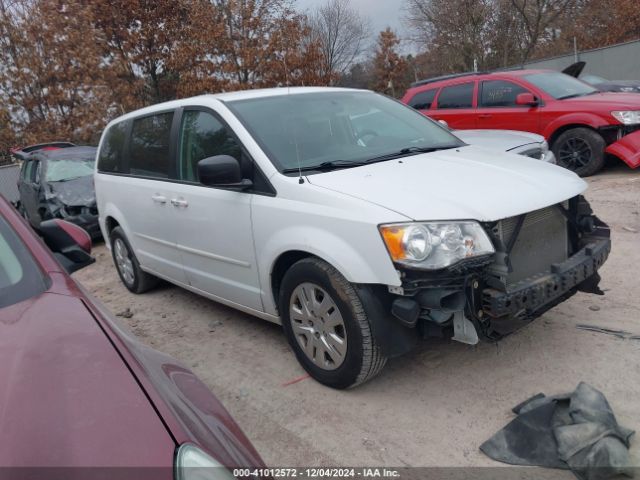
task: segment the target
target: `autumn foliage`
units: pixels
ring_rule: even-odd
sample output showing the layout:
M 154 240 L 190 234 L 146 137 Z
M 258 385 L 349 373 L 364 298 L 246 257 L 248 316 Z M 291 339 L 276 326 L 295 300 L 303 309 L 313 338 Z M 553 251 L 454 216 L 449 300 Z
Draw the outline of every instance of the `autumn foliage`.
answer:
M 406 86 L 406 80 L 408 65 L 406 59 L 398 53 L 397 49 L 400 41 L 395 33 L 389 28 L 379 33 L 376 50 L 373 63 L 374 73 L 374 83 L 372 87 L 378 91 L 385 92 L 393 96 L 401 94 Z
M 63 139 L 83 143 L 95 143 L 108 120 L 127 111 L 161 101 L 210 92 L 284 85 L 326 85 L 332 76 L 323 72 L 320 45 L 313 40 L 307 18 L 293 10 L 288 2 L 281 0 L 0 0 L 0 140 L 3 151 L 14 142 L 29 143 Z

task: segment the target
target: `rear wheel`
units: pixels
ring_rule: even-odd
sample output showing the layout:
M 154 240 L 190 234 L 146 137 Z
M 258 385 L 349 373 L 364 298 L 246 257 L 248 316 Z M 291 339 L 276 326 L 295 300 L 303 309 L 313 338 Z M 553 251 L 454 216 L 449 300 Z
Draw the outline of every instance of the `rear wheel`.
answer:
M 558 164 L 570 170 L 583 177 L 593 175 L 603 167 L 605 159 L 604 149 L 606 145 L 602 136 L 593 130 L 586 128 L 573 128 L 562 133 L 555 141 L 552 148 Z
M 136 257 L 121 227 L 117 227 L 112 230 L 110 237 L 110 241 L 113 260 L 121 280 L 128 290 L 134 293 L 143 293 L 155 287 L 159 282 L 158 278 L 142 270 Z
M 321 383 L 334 388 L 349 388 L 364 382 L 378 373 L 387 362 L 374 337 L 364 308 L 353 286 L 332 266 L 317 258 L 305 258 L 293 265 L 284 276 L 280 292 L 279 306 L 286 336 L 299 362 L 312 377 Z

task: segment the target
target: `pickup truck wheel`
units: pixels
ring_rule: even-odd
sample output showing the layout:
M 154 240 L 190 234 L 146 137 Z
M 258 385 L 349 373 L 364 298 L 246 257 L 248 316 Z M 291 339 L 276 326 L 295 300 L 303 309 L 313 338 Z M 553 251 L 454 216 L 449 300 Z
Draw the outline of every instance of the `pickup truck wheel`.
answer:
M 373 336 L 367 316 L 360 299 L 352 285 L 333 267 L 320 259 L 310 257 L 298 261 L 286 272 L 281 285 L 279 303 L 285 334 L 297 358 L 303 367 L 314 379 L 330 387 L 342 389 L 355 386 L 375 376 L 385 366 L 386 360 Z
M 605 160 L 604 150 L 606 145 L 604 140 L 600 134 L 588 128 L 573 128 L 562 133 L 554 142 L 552 149 L 559 165 L 571 170 L 582 177 L 593 175 L 603 167 Z
M 155 287 L 159 282 L 158 278 L 142 270 L 136 257 L 121 227 L 116 227 L 111 231 L 110 239 L 111 249 L 113 260 L 121 280 L 128 290 L 134 293 L 143 293 Z

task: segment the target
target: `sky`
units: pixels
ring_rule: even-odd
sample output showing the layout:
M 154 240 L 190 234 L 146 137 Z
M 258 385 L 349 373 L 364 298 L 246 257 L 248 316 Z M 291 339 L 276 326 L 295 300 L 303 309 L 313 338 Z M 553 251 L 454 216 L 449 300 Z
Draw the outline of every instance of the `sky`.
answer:
M 402 21 L 404 0 L 350 0 L 352 8 L 356 9 L 361 15 L 370 19 L 373 34 L 372 43 L 376 35 L 388 26 L 395 30 L 398 35 L 402 38 L 406 37 Z M 293 3 L 302 11 L 315 8 L 325 4 L 328 0 L 297 0 Z

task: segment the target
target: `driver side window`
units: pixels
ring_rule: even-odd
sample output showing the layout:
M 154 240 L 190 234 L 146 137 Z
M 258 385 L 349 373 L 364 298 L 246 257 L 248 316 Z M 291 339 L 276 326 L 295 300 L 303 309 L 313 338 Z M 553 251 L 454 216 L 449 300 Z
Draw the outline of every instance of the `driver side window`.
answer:
M 499 80 L 483 81 L 482 83 L 480 101 L 480 107 L 490 108 L 501 107 L 517 107 L 516 100 L 517 96 L 522 93 L 530 93 L 529 91 L 520 86 L 508 81 Z
M 179 139 L 179 164 L 178 173 L 179 179 L 192 182 L 198 182 L 197 165 L 200 160 L 217 155 L 230 155 L 237 159 L 243 166 L 242 150 L 234 137 L 229 133 L 227 129 L 215 116 L 208 112 L 191 110 L 183 113 Z

